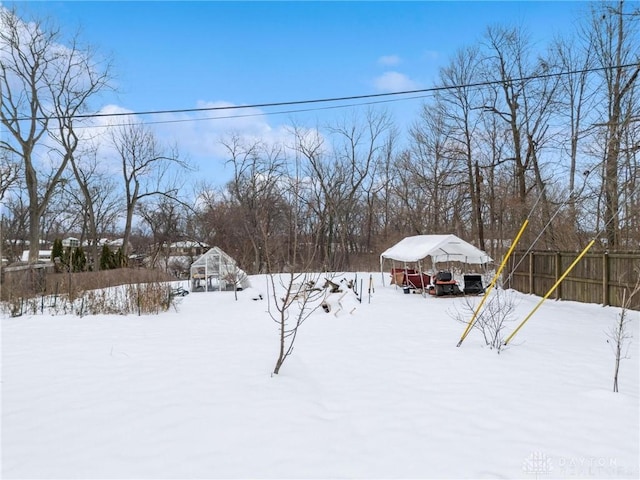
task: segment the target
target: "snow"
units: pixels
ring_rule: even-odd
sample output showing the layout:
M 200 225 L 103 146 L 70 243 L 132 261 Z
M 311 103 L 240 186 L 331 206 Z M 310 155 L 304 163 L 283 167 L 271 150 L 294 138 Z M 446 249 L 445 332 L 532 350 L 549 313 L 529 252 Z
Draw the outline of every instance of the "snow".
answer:
M 381 284 L 380 272 L 373 275 L 375 291 L 369 299 L 367 288 L 369 274 L 358 274 L 366 280 L 361 304 L 351 292 L 343 298 L 341 311 L 334 300 L 330 314 L 318 309 L 300 328 L 295 348 L 277 376 L 271 375 L 278 353 L 278 326 L 269 318 L 265 276 L 251 276 L 252 288 L 239 292 L 237 302 L 233 292 L 193 293 L 180 299 L 178 308 L 156 316 L 28 316 L 2 319 L 2 478 L 137 478 L 639 478 L 639 312 L 629 311 L 631 340 L 627 357 L 621 363 L 618 394 L 612 392 L 614 356 L 606 338 L 621 309 L 568 302 L 546 301 L 501 354 L 486 347 L 479 332 L 474 329 L 459 348 L 455 347 L 466 325 L 451 318 L 464 310 L 465 297 L 441 298 L 404 294 L 401 288 Z M 539 298 L 514 292 L 517 312 L 507 334 L 537 305 Z M 476 304 L 481 297 L 466 297 Z
M 458 261 L 468 264 L 482 264 L 489 263 L 493 260 L 483 251 L 466 242 L 455 235 L 449 234 L 445 235 L 419 235 L 406 237 L 394 245 L 383 252 L 380 257 L 382 265 L 385 259 L 394 260 L 401 262 L 418 262 L 430 256 L 433 263 Z

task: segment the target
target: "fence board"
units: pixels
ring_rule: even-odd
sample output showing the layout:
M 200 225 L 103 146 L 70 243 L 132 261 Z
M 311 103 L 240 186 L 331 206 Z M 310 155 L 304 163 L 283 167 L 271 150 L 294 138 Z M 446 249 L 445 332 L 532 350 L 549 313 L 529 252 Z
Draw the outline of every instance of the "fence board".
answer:
M 623 293 L 627 290 L 627 297 L 637 284 L 640 274 L 640 252 L 622 253 L 604 253 L 587 253 L 577 264 L 556 290 L 554 298 L 581 302 L 615 306 L 622 306 Z M 558 252 L 539 251 L 535 252 L 513 252 L 510 261 L 511 274 L 507 282 L 507 287 L 526 293 L 544 296 L 558 279 L 578 256 L 578 252 Z M 640 293 L 632 299 L 630 309 L 640 310 Z

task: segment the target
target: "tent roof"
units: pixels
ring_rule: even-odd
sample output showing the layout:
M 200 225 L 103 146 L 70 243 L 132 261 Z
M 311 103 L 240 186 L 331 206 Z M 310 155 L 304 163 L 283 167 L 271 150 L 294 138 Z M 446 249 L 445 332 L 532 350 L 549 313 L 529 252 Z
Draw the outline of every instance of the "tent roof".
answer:
M 483 251 L 454 235 L 451 234 L 447 235 L 420 235 L 407 237 L 402 240 L 382 253 L 380 257 L 381 265 L 385 258 L 403 262 L 416 262 L 430 256 L 433 263 L 451 261 L 457 261 L 472 264 L 480 264 L 492 262 L 492 259 Z

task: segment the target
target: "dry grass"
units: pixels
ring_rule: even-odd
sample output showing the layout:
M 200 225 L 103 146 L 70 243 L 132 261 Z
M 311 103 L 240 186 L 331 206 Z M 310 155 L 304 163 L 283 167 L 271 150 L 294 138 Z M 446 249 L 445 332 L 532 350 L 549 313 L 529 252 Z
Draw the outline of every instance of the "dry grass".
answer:
M 28 272 L 17 275 L 6 276 L 2 284 L 1 298 L 4 311 L 12 316 L 41 313 L 86 315 L 99 314 L 157 314 L 170 308 L 174 301 L 169 282 L 175 279 L 166 273 L 154 270 L 125 268 L 98 272 L 66 273 L 48 273 L 38 272 L 34 275 Z

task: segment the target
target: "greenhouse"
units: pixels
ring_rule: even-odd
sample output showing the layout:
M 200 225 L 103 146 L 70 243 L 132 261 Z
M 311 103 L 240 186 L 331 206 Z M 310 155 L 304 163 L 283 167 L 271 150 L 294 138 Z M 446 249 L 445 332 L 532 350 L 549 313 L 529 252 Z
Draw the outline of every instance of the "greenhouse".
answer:
M 194 261 L 190 268 L 191 292 L 219 291 L 226 291 L 241 290 L 250 286 L 248 278 L 245 272 L 238 267 L 236 261 L 230 256 L 217 247 L 213 247 Z

